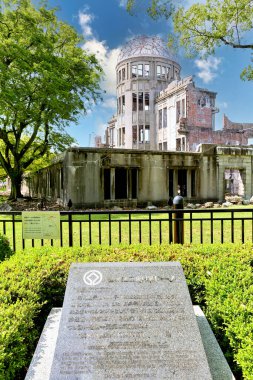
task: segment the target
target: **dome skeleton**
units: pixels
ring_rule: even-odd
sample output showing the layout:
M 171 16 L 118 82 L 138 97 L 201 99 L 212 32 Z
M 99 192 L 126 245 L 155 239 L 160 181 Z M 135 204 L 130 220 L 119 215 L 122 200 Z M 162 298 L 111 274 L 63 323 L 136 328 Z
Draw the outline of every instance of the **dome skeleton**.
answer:
M 156 37 L 138 36 L 130 41 L 122 48 L 118 58 L 118 63 L 124 60 L 132 57 L 145 56 L 153 56 L 157 57 L 166 58 L 174 61 L 175 59 L 168 49 L 164 45 L 164 41 L 160 37 Z

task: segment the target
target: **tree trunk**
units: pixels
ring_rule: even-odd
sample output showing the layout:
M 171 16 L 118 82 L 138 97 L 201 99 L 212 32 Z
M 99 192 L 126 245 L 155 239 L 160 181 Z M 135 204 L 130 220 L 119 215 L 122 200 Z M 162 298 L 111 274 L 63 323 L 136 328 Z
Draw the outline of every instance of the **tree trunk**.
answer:
M 15 200 L 18 198 L 19 198 L 23 197 L 21 191 L 22 178 L 22 174 L 20 173 L 15 173 L 12 175 L 10 175 L 11 183 L 11 192 L 9 198 L 11 200 Z

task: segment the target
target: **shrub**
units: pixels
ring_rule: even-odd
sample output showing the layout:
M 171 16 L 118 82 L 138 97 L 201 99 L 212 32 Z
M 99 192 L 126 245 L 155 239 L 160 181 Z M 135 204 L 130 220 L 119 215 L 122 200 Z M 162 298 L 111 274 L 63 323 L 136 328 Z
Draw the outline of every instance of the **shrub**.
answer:
M 0 236 L 0 261 L 2 261 L 10 257 L 13 253 L 12 249 L 10 247 L 8 239 L 5 236 L 1 235 Z
M 193 302 L 201 305 L 211 323 L 213 328 L 237 378 L 252 379 L 253 335 L 253 323 L 252 318 L 253 312 L 252 245 L 223 244 L 225 245 L 172 245 L 150 246 L 141 245 L 116 247 L 94 246 L 79 248 L 50 248 L 30 249 L 16 254 L 0 264 L 0 300 L 1 304 L 0 315 L 0 380 L 22 379 L 33 354 L 36 343 L 47 316 L 52 307 L 61 306 L 65 289 L 70 263 L 75 262 L 156 261 L 180 261 L 184 270 Z

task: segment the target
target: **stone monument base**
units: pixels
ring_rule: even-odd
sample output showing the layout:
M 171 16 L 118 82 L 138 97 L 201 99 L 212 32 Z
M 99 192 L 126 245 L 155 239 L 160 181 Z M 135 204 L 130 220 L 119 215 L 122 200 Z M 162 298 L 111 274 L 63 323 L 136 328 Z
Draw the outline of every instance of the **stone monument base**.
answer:
M 52 363 L 57 339 L 62 308 L 53 308 L 48 317 L 29 368 L 25 380 L 49 380 Z M 216 339 L 204 314 L 199 306 L 193 306 L 199 329 L 213 380 L 231 380 L 235 379 L 222 352 Z

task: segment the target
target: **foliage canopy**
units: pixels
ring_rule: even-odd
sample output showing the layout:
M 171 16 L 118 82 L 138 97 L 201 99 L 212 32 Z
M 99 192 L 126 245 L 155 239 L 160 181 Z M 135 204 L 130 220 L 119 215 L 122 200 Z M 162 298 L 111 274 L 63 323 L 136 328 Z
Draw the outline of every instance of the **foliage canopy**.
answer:
M 20 195 L 20 186 L 23 174 L 34 160 L 38 159 L 51 149 L 62 150 L 74 140 L 65 132 L 65 128 L 71 122 L 77 122 L 80 112 L 85 112 L 100 96 L 99 82 L 102 74 L 102 70 L 95 56 L 84 51 L 81 47 L 82 39 L 72 27 L 65 23 L 58 20 L 56 14 L 56 9 L 48 9 L 45 4 L 37 8 L 33 5 L 31 0 L 14 0 L 2 2 L 0 10 L 0 140 L 3 144 L 3 149 L 0 149 L 0 163 L 5 171 L 10 176 L 12 183 L 12 199 Z
M 169 44 L 178 43 L 185 48 L 187 55 L 192 56 L 198 55 L 205 56 L 214 54 L 216 49 L 223 45 L 229 46 L 235 49 L 253 49 L 252 35 L 253 29 L 253 0 L 208 0 L 204 3 L 197 2 L 188 8 L 181 6 L 177 6 L 178 3 L 174 0 L 149 0 L 145 6 L 146 11 L 152 18 L 156 19 L 162 16 L 172 19 L 175 33 L 169 37 Z M 128 0 L 127 8 L 130 13 L 144 8 L 140 8 L 143 4 L 143 0 Z M 241 78 L 249 80 L 253 80 L 253 67 L 250 65 L 242 71 Z

